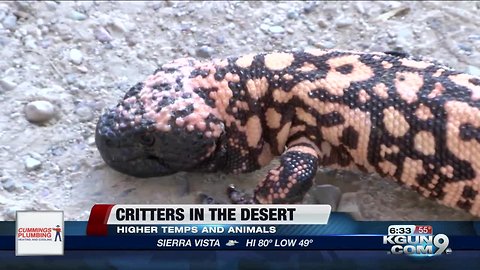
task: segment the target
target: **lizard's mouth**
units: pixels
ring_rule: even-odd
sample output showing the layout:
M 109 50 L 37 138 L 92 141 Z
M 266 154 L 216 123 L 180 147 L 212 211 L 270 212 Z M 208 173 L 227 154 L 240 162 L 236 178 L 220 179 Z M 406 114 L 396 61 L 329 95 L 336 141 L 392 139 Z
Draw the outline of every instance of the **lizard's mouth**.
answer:
M 162 159 L 154 155 L 147 152 L 135 144 L 128 144 L 114 140 L 107 135 L 100 132 L 98 126 L 97 128 L 95 138 L 97 147 L 104 161 L 112 168 L 119 172 L 129 175 L 141 178 L 164 176 L 176 173 L 177 171 L 173 169 Z

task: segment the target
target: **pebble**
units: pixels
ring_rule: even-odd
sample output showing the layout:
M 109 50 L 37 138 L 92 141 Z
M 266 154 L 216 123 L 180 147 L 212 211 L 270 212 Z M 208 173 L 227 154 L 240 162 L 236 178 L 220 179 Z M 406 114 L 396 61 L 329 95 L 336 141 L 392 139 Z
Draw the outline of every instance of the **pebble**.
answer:
M 82 105 L 80 105 L 76 108 L 75 113 L 78 117 L 81 122 L 86 122 L 92 120 L 94 116 L 93 109 L 88 106 L 84 104 Z
M 353 19 L 349 18 L 340 18 L 335 21 L 336 28 L 343 28 L 351 26 L 354 22 Z
M 125 35 L 125 39 L 127 43 L 128 46 L 135 46 L 141 39 L 141 34 L 137 31 L 131 31 L 127 34 Z
M 29 48 L 34 50 L 37 49 L 36 41 L 35 40 L 32 36 L 27 36 L 24 41 L 25 47 Z
M 76 74 L 72 73 L 68 73 L 70 74 L 66 74 L 65 79 L 65 81 L 69 84 L 75 84 L 77 82 L 77 78 Z
M 9 179 L 2 180 L 2 185 L 4 189 L 5 190 L 9 192 L 12 192 L 17 188 L 15 182 L 11 179 L 7 178 Z
M 57 3 L 54 1 L 45 1 L 44 3 L 48 9 L 48 10 L 53 11 L 55 11 L 57 8 Z
M 43 122 L 47 121 L 51 119 L 55 116 L 56 111 L 54 105 L 47 101 L 41 100 L 37 100 L 39 101 L 33 101 L 27 104 L 25 108 L 25 114 L 28 121 L 33 122 Z
M 272 26 L 268 28 L 269 32 L 274 33 L 272 34 L 277 34 L 284 33 L 285 30 L 284 29 L 282 26 L 275 25 L 273 26 Z
M 473 50 L 472 46 L 471 46 L 467 44 L 462 43 L 458 43 L 457 45 L 459 49 L 464 51 L 467 52 L 472 52 Z
M 328 41 L 328 40 L 326 41 L 322 41 L 315 43 L 315 47 L 317 47 L 323 49 L 333 49 L 336 45 L 336 43 L 332 41 Z
M 225 42 L 225 37 L 223 36 L 217 36 L 216 38 L 216 42 L 219 44 L 224 44 Z
M 196 50 L 195 53 L 196 56 L 204 58 L 208 58 L 212 57 L 212 55 L 215 51 L 212 47 L 206 46 L 202 46 Z
M 467 36 L 468 40 L 477 41 L 479 41 L 480 39 L 480 34 L 472 34 Z
M 73 39 L 72 30 L 68 25 L 61 23 L 59 23 L 54 25 L 55 30 L 58 34 L 58 35 L 62 40 L 63 41 L 67 41 Z
M 86 19 L 87 19 L 87 15 L 83 13 L 73 10 L 70 15 L 70 19 L 71 18 L 75 20 L 82 21 Z
M 11 14 L 9 15 L 8 15 L 4 18 L 2 23 L 3 23 L 4 28 L 8 29 L 9 30 L 15 30 L 15 29 L 17 25 L 17 17 Z
M 309 13 L 313 12 L 316 7 L 317 4 L 313 3 L 310 3 L 306 5 L 303 9 L 303 10 L 305 14 L 309 14 Z
M 117 19 L 114 19 L 112 23 L 109 24 L 112 31 L 115 31 L 120 33 L 124 33 L 128 32 L 129 29 L 127 28 L 123 22 Z
M 315 204 L 327 204 L 331 206 L 332 207 L 332 211 L 336 211 L 337 208 L 342 194 L 340 189 L 339 187 L 327 184 L 323 185 L 319 185 L 314 188 L 311 193 L 311 196 L 315 197 L 314 198 Z
M 83 55 L 80 50 L 76 49 L 71 49 L 69 55 L 70 61 L 75 64 L 78 65 L 80 65 L 82 63 L 83 59 Z
M 411 47 L 412 43 L 413 41 L 414 43 L 414 34 L 411 27 L 409 26 L 402 26 L 404 27 L 399 27 L 396 32 L 396 43 L 399 47 L 404 49 L 407 48 Z
M 18 85 L 11 80 L 12 79 L 6 78 L 2 78 L 4 79 L 0 79 L 0 89 L 1 89 L 5 91 L 9 91 L 14 89 L 14 88 Z
M 264 23 L 263 22 L 260 26 L 260 29 L 264 31 L 267 31 L 269 29 L 269 25 Z
M 94 30 L 94 34 L 95 38 L 101 42 L 109 42 L 113 40 L 113 39 L 109 32 L 103 27 L 99 27 Z
M 41 161 L 38 160 L 31 157 L 27 157 L 25 160 L 25 167 L 27 171 L 29 171 L 36 170 L 40 168 L 42 164 Z
M 288 11 L 287 14 L 287 18 L 290 19 L 295 19 L 299 17 L 299 16 L 298 12 L 294 11 Z
M 328 27 L 328 23 L 324 20 L 323 19 L 319 19 L 317 22 L 317 25 L 322 28 L 326 28 Z
M 468 73 L 474 76 L 480 77 L 480 68 L 475 66 L 469 65 L 467 68 L 467 73 Z
M 91 146 L 94 145 L 95 145 L 95 137 L 93 136 L 89 137 L 87 140 L 87 144 Z

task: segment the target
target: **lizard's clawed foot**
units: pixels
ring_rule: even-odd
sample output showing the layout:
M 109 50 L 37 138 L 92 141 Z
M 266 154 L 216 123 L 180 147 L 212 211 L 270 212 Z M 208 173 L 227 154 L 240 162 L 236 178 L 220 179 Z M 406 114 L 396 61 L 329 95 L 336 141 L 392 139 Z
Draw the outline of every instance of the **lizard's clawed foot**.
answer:
M 227 188 L 227 194 L 232 204 L 256 204 L 256 203 L 252 195 L 246 193 L 239 190 L 232 184 Z

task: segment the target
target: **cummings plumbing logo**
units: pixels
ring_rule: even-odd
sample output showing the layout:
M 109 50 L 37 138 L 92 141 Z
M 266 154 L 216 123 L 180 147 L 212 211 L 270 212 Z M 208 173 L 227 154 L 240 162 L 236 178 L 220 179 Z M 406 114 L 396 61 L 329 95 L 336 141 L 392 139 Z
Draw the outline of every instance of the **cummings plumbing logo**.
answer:
M 64 250 L 63 239 L 63 211 L 17 211 L 16 228 L 16 256 L 29 255 L 63 255 Z

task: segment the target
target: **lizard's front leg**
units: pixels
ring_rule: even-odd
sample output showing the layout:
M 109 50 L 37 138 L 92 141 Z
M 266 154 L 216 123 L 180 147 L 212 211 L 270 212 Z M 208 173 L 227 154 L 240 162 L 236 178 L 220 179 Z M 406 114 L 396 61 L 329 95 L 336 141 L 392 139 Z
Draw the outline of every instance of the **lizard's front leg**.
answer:
M 228 190 L 229 196 L 232 203 L 238 203 L 247 204 L 251 203 L 270 204 L 292 204 L 302 202 L 305 195 L 312 186 L 318 165 L 318 149 L 311 141 L 305 138 L 301 138 L 292 142 L 287 146 L 287 150 L 280 156 L 280 165 L 269 171 L 267 176 L 259 183 L 254 192 L 253 197 L 247 197 L 231 185 Z

